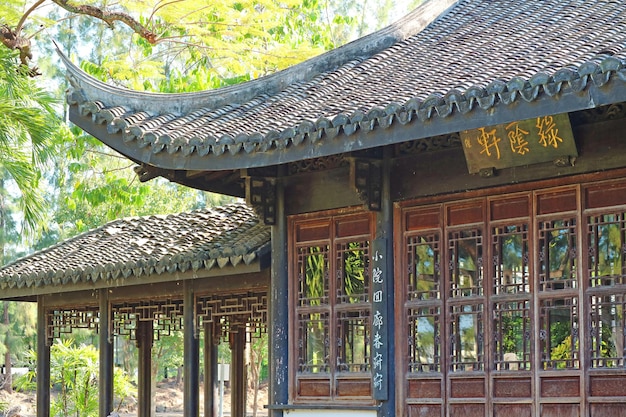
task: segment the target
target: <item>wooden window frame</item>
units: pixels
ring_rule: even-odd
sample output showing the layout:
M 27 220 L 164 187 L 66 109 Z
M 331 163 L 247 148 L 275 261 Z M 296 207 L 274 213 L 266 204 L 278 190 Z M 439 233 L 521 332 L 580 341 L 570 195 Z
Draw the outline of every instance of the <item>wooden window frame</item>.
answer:
M 293 403 L 325 403 L 339 401 L 343 403 L 373 404 L 373 398 L 371 354 L 372 286 L 371 280 L 372 272 L 371 249 L 375 234 L 375 218 L 373 212 L 348 212 L 340 211 L 294 216 L 288 218 L 289 242 L 289 310 L 292 317 L 290 325 L 290 376 L 292 381 L 290 395 Z M 325 247 L 326 269 L 324 276 L 324 284 L 327 294 L 312 304 L 300 296 L 303 280 L 303 251 L 315 247 Z M 321 315 L 329 321 L 325 324 L 326 344 L 328 358 L 320 368 L 303 369 L 300 356 L 305 356 L 307 335 L 304 327 L 311 315 Z M 351 243 L 357 244 L 357 252 L 364 256 L 364 286 L 360 298 L 344 294 L 344 263 L 342 256 L 350 251 L 347 247 Z M 361 346 L 365 363 L 352 363 L 342 356 L 342 345 L 350 330 L 366 332 L 356 336 L 363 338 L 365 346 Z

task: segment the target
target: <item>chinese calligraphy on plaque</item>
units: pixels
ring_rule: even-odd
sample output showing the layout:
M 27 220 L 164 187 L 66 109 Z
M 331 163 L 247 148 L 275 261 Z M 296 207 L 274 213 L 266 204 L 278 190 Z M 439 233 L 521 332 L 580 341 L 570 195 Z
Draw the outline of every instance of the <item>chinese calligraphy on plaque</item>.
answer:
M 485 168 L 503 168 L 528 165 L 543 162 L 547 162 L 565 156 L 577 156 L 577 152 L 568 115 L 561 114 L 552 116 L 545 116 L 498 125 L 463 131 L 460 134 L 468 167 L 470 173 L 476 173 Z
M 386 315 L 387 311 L 386 282 L 386 239 L 377 239 L 373 241 L 372 272 L 372 314 L 371 331 L 372 339 L 371 344 L 372 354 L 371 361 L 373 377 L 373 390 L 374 398 L 378 400 L 387 400 L 388 382 L 387 357 L 387 330 Z

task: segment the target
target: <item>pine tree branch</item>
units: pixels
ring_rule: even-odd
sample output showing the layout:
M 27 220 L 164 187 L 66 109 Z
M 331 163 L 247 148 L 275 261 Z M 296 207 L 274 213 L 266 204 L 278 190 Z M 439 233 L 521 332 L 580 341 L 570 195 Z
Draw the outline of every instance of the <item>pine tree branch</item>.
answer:
M 130 28 L 137 34 L 152 44 L 156 44 L 158 42 L 158 38 L 156 34 L 148 29 L 130 15 L 122 12 L 113 12 L 101 9 L 97 7 L 89 5 L 75 5 L 69 4 L 68 0 L 52 0 L 55 4 L 72 13 L 90 16 L 96 18 L 105 22 L 108 26 L 112 28 L 115 22 L 122 22 Z

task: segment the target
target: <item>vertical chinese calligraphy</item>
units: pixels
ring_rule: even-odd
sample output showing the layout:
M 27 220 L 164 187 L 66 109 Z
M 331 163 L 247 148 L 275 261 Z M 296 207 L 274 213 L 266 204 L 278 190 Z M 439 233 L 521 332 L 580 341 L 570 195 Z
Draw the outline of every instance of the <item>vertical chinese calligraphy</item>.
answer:
M 372 269 L 373 309 L 371 326 L 372 342 L 372 349 L 373 395 L 376 400 L 386 400 L 388 396 L 387 347 L 387 334 L 386 321 L 387 303 L 385 295 L 386 287 L 386 239 L 376 239 L 373 243 Z

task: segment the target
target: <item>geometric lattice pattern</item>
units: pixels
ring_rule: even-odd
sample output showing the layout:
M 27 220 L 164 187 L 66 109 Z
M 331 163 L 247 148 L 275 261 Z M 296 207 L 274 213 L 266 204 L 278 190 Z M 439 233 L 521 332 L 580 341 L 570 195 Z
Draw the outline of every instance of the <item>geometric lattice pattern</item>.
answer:
M 130 340 L 136 340 L 136 335 L 137 323 L 141 321 L 153 321 L 154 336 L 154 340 L 159 340 L 161 335 L 170 335 L 172 331 L 177 331 L 183 328 L 183 300 L 169 300 L 152 300 L 133 302 L 127 302 L 111 305 L 113 316 L 109 333 L 111 337 L 114 335 L 125 335 L 130 337 Z
M 97 332 L 99 323 L 98 306 L 91 306 L 89 307 L 84 307 L 79 310 L 75 309 L 51 310 L 47 311 L 46 318 L 46 345 L 51 346 L 53 340 L 58 338 L 63 334 L 71 334 L 74 329 L 82 328 L 87 329 L 96 329 Z
M 195 304 L 196 308 L 196 335 L 198 329 L 202 329 L 204 323 L 216 323 L 216 334 L 219 330 L 219 335 L 222 340 L 228 340 L 229 333 L 237 332 L 241 329 L 246 329 L 248 342 L 252 337 L 259 337 L 267 330 L 267 292 L 257 292 L 233 293 L 223 294 L 197 295 Z

